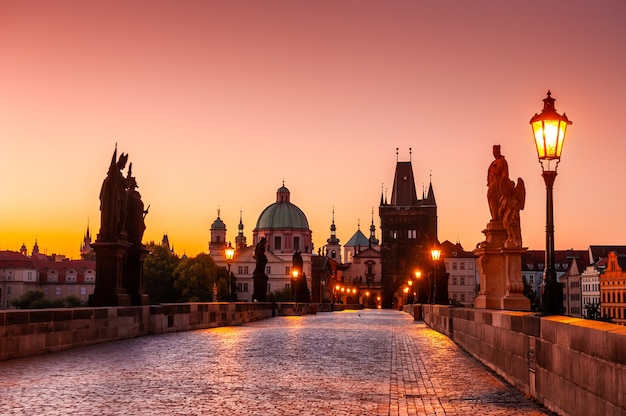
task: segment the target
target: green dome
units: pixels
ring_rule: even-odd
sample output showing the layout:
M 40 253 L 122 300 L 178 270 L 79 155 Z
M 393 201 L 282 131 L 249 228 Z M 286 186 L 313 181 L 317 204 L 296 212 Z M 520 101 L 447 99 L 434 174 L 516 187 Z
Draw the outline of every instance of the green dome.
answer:
M 302 210 L 290 202 L 290 195 L 289 190 L 283 185 L 277 192 L 277 201 L 264 209 L 260 215 L 256 224 L 256 229 L 294 229 L 309 230 L 308 220 Z
M 260 215 L 256 224 L 256 229 L 297 229 L 308 230 L 309 226 L 308 221 L 304 213 L 295 205 L 289 202 L 277 202 L 267 207 Z

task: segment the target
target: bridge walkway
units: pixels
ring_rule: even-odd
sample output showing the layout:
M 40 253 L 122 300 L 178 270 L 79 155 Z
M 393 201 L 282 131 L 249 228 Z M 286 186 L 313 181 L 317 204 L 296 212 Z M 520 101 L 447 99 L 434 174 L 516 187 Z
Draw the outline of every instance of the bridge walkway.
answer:
M 459 348 L 447 338 L 402 312 L 386 310 L 360 310 L 291 317 L 278 317 L 239 326 L 149 336 L 75 349 L 47 355 L 0 362 L 0 415 L 353 415 L 496 415 L 501 416 L 553 414 L 529 400 Z

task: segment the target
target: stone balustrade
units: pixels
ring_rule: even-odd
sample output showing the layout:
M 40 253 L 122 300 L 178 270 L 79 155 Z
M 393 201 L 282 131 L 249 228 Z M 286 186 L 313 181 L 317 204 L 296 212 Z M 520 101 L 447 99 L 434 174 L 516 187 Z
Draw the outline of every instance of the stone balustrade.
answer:
M 537 400 L 551 410 L 564 415 L 626 415 L 626 327 L 608 323 L 561 316 L 539 316 L 534 313 L 496 310 L 461 308 L 439 305 L 421 305 L 422 318 L 427 325 L 448 336 L 464 349 L 521 391 Z M 414 308 L 406 308 L 407 312 L 413 312 Z
M 302 315 L 322 310 L 330 310 L 330 305 L 286 303 L 189 303 L 118 307 L 94 307 L 59 309 L 16 310 L 0 311 L 0 361 L 52 352 L 104 342 L 146 335 L 234 325 L 282 315 Z

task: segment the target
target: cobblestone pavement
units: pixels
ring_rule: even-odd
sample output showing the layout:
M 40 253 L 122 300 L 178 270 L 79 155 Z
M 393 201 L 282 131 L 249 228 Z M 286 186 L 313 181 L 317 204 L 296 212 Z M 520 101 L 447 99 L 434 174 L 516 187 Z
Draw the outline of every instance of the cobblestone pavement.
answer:
M 548 411 L 530 401 L 466 354 L 447 338 L 401 312 L 385 310 L 367 310 L 327 313 L 297 317 L 278 317 L 245 325 L 144 337 L 81 348 L 42 356 L 0 362 L 0 414 L 5 415 L 450 415 L 546 415 Z

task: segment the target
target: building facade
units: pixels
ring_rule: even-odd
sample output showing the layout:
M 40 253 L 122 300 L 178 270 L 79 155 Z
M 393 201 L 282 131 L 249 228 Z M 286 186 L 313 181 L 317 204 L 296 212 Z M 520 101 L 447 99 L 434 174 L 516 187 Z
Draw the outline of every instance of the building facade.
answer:
M 477 285 L 480 286 L 479 276 L 477 272 L 476 265 L 477 257 L 471 252 L 465 251 L 460 243 L 454 244 L 446 240 L 441 244 L 442 256 L 444 260 L 445 268 L 448 275 L 448 296 L 451 301 L 463 304 L 463 306 L 472 307 L 477 291 Z
M 600 291 L 602 316 L 610 317 L 615 324 L 626 325 L 626 256 L 620 255 L 613 251 L 608 254 L 606 268 L 600 276 Z

